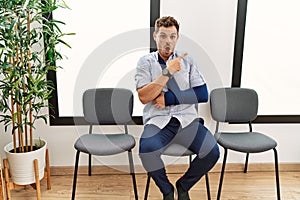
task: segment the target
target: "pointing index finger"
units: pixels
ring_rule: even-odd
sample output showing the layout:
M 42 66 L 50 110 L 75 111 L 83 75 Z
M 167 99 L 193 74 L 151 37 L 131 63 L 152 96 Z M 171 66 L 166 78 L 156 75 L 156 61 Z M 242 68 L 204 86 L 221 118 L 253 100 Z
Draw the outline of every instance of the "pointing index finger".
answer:
M 179 56 L 177 57 L 180 59 L 181 59 L 188 55 L 188 53 L 185 53 Z

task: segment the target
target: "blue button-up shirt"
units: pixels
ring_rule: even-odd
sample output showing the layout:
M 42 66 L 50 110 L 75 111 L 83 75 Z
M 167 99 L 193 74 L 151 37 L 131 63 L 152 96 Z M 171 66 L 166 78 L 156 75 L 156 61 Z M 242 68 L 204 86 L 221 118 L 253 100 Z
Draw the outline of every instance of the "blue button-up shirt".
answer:
M 183 128 L 190 124 L 192 121 L 198 117 L 198 113 L 196 109 L 195 105 L 188 104 L 184 104 L 167 106 L 161 110 L 155 108 L 152 102 L 148 102 L 145 106 L 143 112 L 143 120 L 144 124 L 153 124 L 157 126 L 161 129 L 166 126 L 172 117 L 177 118 L 180 122 Z M 161 75 L 162 71 L 161 66 L 158 61 L 158 52 L 152 52 L 140 58 L 137 64 L 135 79 L 137 89 L 142 87 L 154 81 L 157 77 Z M 180 90 L 184 90 L 205 84 L 203 77 L 191 57 L 187 56 L 181 59 L 181 70 L 175 73 L 172 78 L 174 78 L 179 86 Z M 182 54 L 176 51 L 173 55 L 169 57 L 169 61 L 175 58 Z M 163 89 L 163 93 L 164 92 L 168 91 L 166 84 Z

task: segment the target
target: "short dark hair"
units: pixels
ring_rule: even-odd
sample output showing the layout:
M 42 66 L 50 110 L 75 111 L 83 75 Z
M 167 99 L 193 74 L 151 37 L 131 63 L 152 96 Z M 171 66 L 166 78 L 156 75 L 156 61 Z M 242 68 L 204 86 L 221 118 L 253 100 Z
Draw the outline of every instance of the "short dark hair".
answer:
M 169 16 L 163 16 L 165 17 L 158 18 L 155 22 L 155 30 L 156 34 L 158 32 L 160 27 L 166 27 L 166 28 L 168 27 L 175 26 L 177 30 L 177 34 L 179 31 L 179 24 L 173 17 Z

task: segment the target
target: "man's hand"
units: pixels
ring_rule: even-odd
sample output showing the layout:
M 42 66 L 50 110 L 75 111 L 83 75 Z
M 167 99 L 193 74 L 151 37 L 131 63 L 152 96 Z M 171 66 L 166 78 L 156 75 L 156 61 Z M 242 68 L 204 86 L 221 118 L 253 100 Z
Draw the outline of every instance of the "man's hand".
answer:
M 153 100 L 153 104 L 156 109 L 161 110 L 165 108 L 165 100 L 164 93 L 160 94 L 157 98 Z
M 169 61 L 167 64 L 167 68 L 169 71 L 171 75 L 172 75 L 181 70 L 181 65 L 180 60 L 187 55 L 187 53 L 183 53 L 185 54 L 181 55 L 174 59 Z

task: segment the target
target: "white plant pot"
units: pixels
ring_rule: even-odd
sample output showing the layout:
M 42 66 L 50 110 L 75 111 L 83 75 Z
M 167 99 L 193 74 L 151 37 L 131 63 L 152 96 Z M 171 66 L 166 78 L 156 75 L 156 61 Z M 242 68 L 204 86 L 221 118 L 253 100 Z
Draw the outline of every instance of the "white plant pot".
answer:
M 45 161 L 45 157 L 47 145 L 47 143 L 45 140 L 41 139 L 42 143 L 44 144 L 43 147 L 31 152 L 21 153 L 11 153 L 10 151 L 14 148 L 12 143 L 7 144 L 4 148 L 9 165 L 9 169 L 12 179 L 12 180 L 15 184 L 22 185 L 26 185 L 34 183 L 36 183 L 35 176 L 34 164 L 34 160 L 37 159 L 38 161 L 39 174 L 39 178 L 40 180 L 44 177 Z M 40 139 L 34 139 L 33 145 L 40 142 Z

